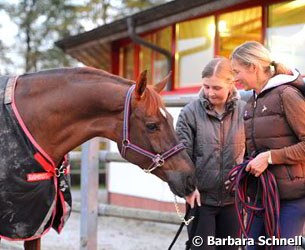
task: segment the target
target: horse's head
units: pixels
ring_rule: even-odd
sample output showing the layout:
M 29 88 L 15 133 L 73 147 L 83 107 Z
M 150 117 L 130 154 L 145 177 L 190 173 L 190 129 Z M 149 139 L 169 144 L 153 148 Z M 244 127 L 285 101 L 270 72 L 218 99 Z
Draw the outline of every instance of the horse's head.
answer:
M 194 167 L 183 146 L 178 140 L 173 125 L 173 119 L 164 106 L 158 93 L 164 88 L 170 75 L 154 86 L 147 86 L 146 71 L 142 72 L 135 85 L 130 88 L 126 98 L 124 116 L 124 123 L 122 137 L 122 143 L 118 143 L 119 149 L 123 157 L 129 161 L 141 167 L 144 171 L 152 173 L 168 183 L 171 189 L 176 195 L 185 196 L 189 194 L 194 188 Z

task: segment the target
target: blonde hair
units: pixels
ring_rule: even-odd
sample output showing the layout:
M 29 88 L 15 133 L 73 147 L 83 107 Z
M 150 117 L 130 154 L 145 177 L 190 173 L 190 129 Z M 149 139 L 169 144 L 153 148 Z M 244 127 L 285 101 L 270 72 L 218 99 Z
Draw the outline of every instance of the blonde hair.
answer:
M 232 72 L 230 60 L 224 57 L 216 57 L 218 58 L 213 58 L 204 68 L 202 72 L 202 78 L 208 78 L 214 76 L 224 79 L 228 81 L 228 83 L 233 83 L 233 74 Z
M 248 67 L 252 64 L 256 65 L 262 69 L 264 73 L 273 75 L 282 74 L 292 74 L 291 70 L 288 69 L 284 64 L 275 62 L 271 58 L 270 52 L 260 43 L 255 41 L 249 41 L 242 44 L 235 48 L 230 57 L 230 58 L 238 61 L 242 65 Z

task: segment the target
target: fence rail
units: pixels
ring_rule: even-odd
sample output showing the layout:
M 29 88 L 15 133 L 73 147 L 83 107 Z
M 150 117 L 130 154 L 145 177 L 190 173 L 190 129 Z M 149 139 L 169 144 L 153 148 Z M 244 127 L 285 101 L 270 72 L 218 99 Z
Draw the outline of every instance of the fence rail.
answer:
M 127 162 L 126 160 L 122 158 L 120 154 L 117 152 L 112 152 L 105 150 L 100 150 L 98 155 L 99 161 L 108 163 L 111 162 Z M 71 151 L 69 154 L 70 161 L 71 160 L 81 160 L 82 152 L 80 151 Z

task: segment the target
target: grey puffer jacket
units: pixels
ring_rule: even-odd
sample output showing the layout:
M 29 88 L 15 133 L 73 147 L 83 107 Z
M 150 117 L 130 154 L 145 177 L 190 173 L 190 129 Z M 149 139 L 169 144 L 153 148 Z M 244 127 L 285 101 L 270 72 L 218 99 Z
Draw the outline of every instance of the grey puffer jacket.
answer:
M 229 195 L 225 188 L 224 182 L 225 182 L 228 174 L 232 167 L 242 162 L 245 151 L 245 139 L 243 117 L 245 102 L 241 100 L 238 92 L 235 89 L 232 94 L 229 96 L 224 114 L 220 116 L 216 113 L 211 104 L 204 96 L 203 91 L 199 95 L 199 99 L 195 100 L 184 107 L 181 111 L 178 119 L 176 128 L 177 134 L 180 140 L 186 147 L 188 153 L 196 168 L 196 175 L 197 187 L 201 195 L 201 203 L 214 206 L 223 206 L 235 203 L 232 197 Z

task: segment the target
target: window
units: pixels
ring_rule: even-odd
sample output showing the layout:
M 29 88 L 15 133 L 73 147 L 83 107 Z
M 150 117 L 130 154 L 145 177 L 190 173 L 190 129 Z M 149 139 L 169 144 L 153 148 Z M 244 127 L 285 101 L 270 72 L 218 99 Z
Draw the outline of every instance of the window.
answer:
M 153 74 L 153 78 L 154 82 L 158 82 L 164 78 L 169 72 L 168 73 L 167 62 L 167 58 L 162 54 L 155 52 L 154 51 L 153 67 L 154 69 Z M 154 41 L 156 45 L 170 52 L 172 51 L 172 27 L 168 27 L 166 28 L 161 30 L 155 33 L 154 37 Z
M 167 58 L 162 54 L 158 52 L 147 47 L 140 45 L 140 71 L 147 69 L 148 71 L 148 83 L 156 83 L 163 79 L 168 73 Z M 166 50 L 171 53 L 172 49 L 172 27 L 168 27 L 161 30 L 145 36 L 144 39 L 149 42 L 161 48 Z
M 304 48 L 305 40 L 305 0 L 297 0 L 283 3 L 276 4 L 269 6 L 269 18 L 266 36 L 267 36 L 267 45 L 271 52 L 274 60 L 280 62 L 284 63 L 289 66 L 293 66 L 303 71 L 305 67 L 305 46 Z
M 192 20 L 183 22 L 176 24 L 176 50 L 175 59 L 176 71 L 175 78 L 176 88 L 196 86 L 200 85 L 201 79 L 201 73 L 204 66 L 213 58 L 214 54 L 214 43 L 215 25 L 214 16 Z
M 134 69 L 135 65 L 134 61 L 134 48 L 133 44 L 130 44 L 126 46 L 120 48 L 120 61 L 119 74 L 124 77 L 128 79 L 135 79 L 135 73 Z
M 140 46 L 140 50 L 139 54 L 140 58 L 139 63 L 140 61 L 140 72 L 144 71 L 142 70 L 147 70 L 147 74 L 148 82 L 150 85 L 152 82 L 152 63 L 153 51 L 149 48 L 144 46 Z M 145 40 L 150 43 L 152 43 L 152 35 L 147 35 L 149 36 L 145 36 L 144 39 Z
M 234 48 L 244 42 L 254 40 L 262 43 L 262 7 L 255 7 L 242 10 L 232 12 L 220 15 L 219 17 L 217 26 L 219 34 L 219 42 L 220 46 L 219 51 L 219 55 L 229 57 Z

